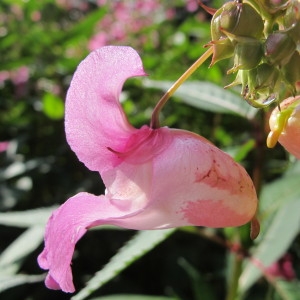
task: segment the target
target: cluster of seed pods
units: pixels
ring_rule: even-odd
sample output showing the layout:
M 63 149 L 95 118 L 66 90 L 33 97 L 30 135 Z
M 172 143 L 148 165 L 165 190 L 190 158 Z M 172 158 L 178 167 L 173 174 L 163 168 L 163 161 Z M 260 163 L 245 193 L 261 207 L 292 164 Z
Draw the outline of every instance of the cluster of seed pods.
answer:
M 226 87 L 242 84 L 242 97 L 251 105 L 258 108 L 266 107 L 274 102 L 278 104 L 288 95 L 296 95 L 296 84 L 300 79 L 300 56 L 299 52 L 300 44 L 300 4 L 299 0 L 236 0 L 225 3 L 220 9 L 214 11 L 211 23 L 211 33 L 212 41 L 207 45 L 213 47 L 213 52 L 212 65 L 221 60 L 229 58 L 233 58 L 233 67 L 228 70 L 228 73 L 237 73 L 236 79 Z

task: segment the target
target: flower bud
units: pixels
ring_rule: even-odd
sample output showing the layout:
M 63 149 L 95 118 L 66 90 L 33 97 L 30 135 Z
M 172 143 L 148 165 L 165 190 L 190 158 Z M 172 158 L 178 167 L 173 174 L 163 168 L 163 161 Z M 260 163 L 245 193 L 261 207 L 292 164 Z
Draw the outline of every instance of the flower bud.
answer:
M 242 83 L 242 90 L 241 94 L 246 101 L 252 106 L 258 108 L 263 108 L 268 106 L 275 101 L 278 100 L 278 91 L 281 80 L 280 79 L 280 74 L 277 68 L 266 63 L 262 63 L 255 68 L 248 70 L 239 70 L 237 74 L 236 78 L 231 84 L 226 86 L 225 89 Z
M 296 43 L 300 42 L 300 2 L 298 1 L 293 1 L 287 10 L 283 20 L 283 24 L 286 29 L 288 33 L 293 39 L 295 43 Z
M 285 32 L 277 32 L 270 34 L 267 38 L 264 48 L 265 55 L 269 63 L 276 65 L 282 66 L 286 64 L 290 59 L 296 49 L 296 45 L 292 38 Z
M 266 63 L 262 63 L 256 68 L 249 71 L 249 88 L 258 91 L 262 91 L 266 89 L 273 90 L 278 86 L 279 82 L 279 72 L 277 68 Z
M 296 91 L 296 85 L 295 87 L 296 82 L 300 81 L 300 55 L 298 51 L 295 51 L 293 55 L 289 61 L 282 69 L 282 73 L 284 77 L 284 78 L 291 87 L 292 91 L 292 93 L 295 93 Z
M 235 1 L 231 1 L 223 5 L 221 14 L 219 16 L 219 30 L 232 34 L 238 36 L 243 36 L 248 37 L 259 38 L 262 36 L 264 25 L 263 21 L 259 13 L 250 5 L 246 3 L 240 3 Z
M 220 18 L 223 11 L 221 7 L 219 10 L 217 10 L 213 16 L 211 23 L 211 33 L 212 41 L 206 46 L 212 46 L 213 48 L 213 55 L 212 59 L 211 66 L 217 62 L 224 59 L 232 57 L 234 53 L 234 46 L 227 36 L 221 31 L 220 30 Z
M 221 38 L 215 41 L 211 41 L 207 46 L 212 46 L 213 48 L 213 53 L 212 60 L 210 66 L 214 65 L 218 61 L 232 57 L 234 54 L 234 46 L 230 39 L 226 37 L 222 38 Z
M 267 146 L 271 148 L 275 146 L 277 141 L 289 152 L 299 159 L 300 159 L 300 96 L 295 97 L 291 97 L 284 100 L 280 105 L 280 110 L 278 107 L 274 109 L 270 117 L 269 122 L 270 127 L 271 131 L 267 138 Z
M 234 65 L 235 66 L 226 73 L 232 73 L 237 71 L 238 70 L 249 70 L 255 68 L 260 62 L 262 58 L 263 54 L 262 46 L 260 41 L 254 38 L 241 37 L 237 37 L 236 41 L 237 41 L 235 48 Z
M 248 4 L 240 3 L 236 1 L 231 1 L 226 3 L 214 13 L 211 23 L 211 33 L 212 41 L 207 45 L 213 47 L 214 51 L 211 65 L 223 59 L 229 58 L 234 55 L 236 40 L 241 37 L 258 38 L 262 37 L 263 27 L 263 20 L 253 7 Z M 238 60 L 243 60 L 242 57 Z M 251 26 L 248 26 L 250 22 Z M 247 62 L 243 62 L 244 65 Z M 243 51 L 239 49 L 238 51 Z
M 260 1 L 256 1 L 263 7 L 265 11 L 272 15 L 276 14 L 281 13 L 285 10 L 290 1 L 288 0 L 258 0 Z

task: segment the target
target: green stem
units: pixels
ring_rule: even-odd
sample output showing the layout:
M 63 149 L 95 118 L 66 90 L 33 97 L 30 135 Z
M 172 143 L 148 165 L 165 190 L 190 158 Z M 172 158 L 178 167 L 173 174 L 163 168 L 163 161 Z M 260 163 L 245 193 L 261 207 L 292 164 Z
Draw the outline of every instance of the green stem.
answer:
M 242 264 L 243 260 L 241 256 L 237 253 L 231 253 L 232 257 L 233 260 L 231 264 L 232 270 L 230 276 L 231 274 L 228 284 L 228 290 L 226 298 L 226 300 L 236 300 L 238 295 L 238 283 L 242 270 Z
M 150 126 L 152 128 L 159 128 L 159 114 L 163 107 L 169 99 L 175 92 L 185 80 L 186 80 L 204 63 L 213 53 L 213 48 L 211 47 L 195 62 L 194 63 L 185 73 L 180 76 L 180 77 L 171 87 L 158 102 L 153 111 Z
M 265 113 L 262 111 L 252 122 L 253 127 L 254 135 L 256 142 L 255 156 L 253 166 L 252 176 L 252 180 L 258 195 L 260 194 L 263 176 L 263 170 L 265 158 L 265 135 L 263 129 L 265 125 Z M 226 300 L 236 300 L 240 298 L 239 291 L 239 279 L 241 275 L 242 271 L 242 267 L 243 259 L 245 259 L 245 254 L 237 252 L 235 252 L 230 254 L 234 257 L 232 257 L 231 265 L 232 269 L 229 280 L 228 285 L 228 291 L 227 295 Z M 257 232 L 251 238 L 255 238 L 259 231 L 259 223 L 255 215 L 251 223 L 252 229 Z M 247 254 L 249 246 L 243 245 L 243 251 L 246 251 Z M 253 233 L 251 231 L 251 236 Z

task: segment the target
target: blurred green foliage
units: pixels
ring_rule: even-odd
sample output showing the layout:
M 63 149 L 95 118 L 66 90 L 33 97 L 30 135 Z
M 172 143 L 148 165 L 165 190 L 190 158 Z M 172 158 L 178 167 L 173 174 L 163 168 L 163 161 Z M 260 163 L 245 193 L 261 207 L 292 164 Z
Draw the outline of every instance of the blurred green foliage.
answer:
M 137 30 L 127 29 L 125 36 L 115 38 L 110 28 L 104 26 L 103 19 L 116 14 L 112 9 L 117 0 L 101 5 L 95 1 L 63 1 L 47 0 L 41 1 L 1 0 L 0 8 L 0 142 L 9 142 L 0 156 L 0 299 L 14 300 L 57 299 L 70 299 L 70 295 L 46 289 L 43 282 L 44 276 L 35 259 L 42 248 L 44 226 L 54 207 L 79 191 L 102 194 L 104 187 L 98 174 L 89 171 L 79 162 L 66 143 L 63 120 L 63 103 L 67 89 L 76 66 L 91 50 L 90 41 L 102 32 L 110 43 L 134 46 L 140 52 L 149 79 L 130 79 L 125 85 L 122 104 L 131 122 L 137 127 L 149 122 L 152 110 L 163 93 L 205 50 L 203 46 L 210 41 L 210 16 L 199 7 L 187 0 L 157 1 L 159 8 L 149 17 L 151 21 Z M 261 203 L 258 215 L 262 223 L 262 235 L 253 243 L 249 238 L 249 226 L 216 230 L 201 228 L 184 228 L 177 230 L 153 250 L 154 244 L 145 231 L 142 242 L 131 252 L 128 244 L 121 248 L 136 233 L 132 231 L 109 228 L 90 231 L 77 245 L 73 266 L 74 279 L 78 291 L 91 282 L 95 285 L 94 274 L 103 267 L 116 252 L 131 263 L 114 266 L 116 270 L 107 265 L 104 271 L 114 275 L 107 284 L 85 299 L 179 299 L 194 300 L 233 299 L 228 296 L 235 283 L 236 299 L 299 299 L 300 253 L 299 235 L 300 213 L 299 207 L 300 195 L 299 184 L 300 164 L 280 147 L 270 150 L 265 147 L 266 127 L 269 112 L 248 109 L 236 91 L 223 91 L 222 87 L 233 79 L 225 74 L 230 62 L 224 61 L 208 69 L 209 61 L 199 69 L 165 107 L 161 116 L 163 125 L 190 130 L 201 134 L 226 151 L 245 166 L 257 186 Z M 295 275 L 292 281 L 272 277 L 264 268 L 279 261 L 287 253 L 291 254 L 291 266 Z M 218 8 L 223 2 L 215 1 L 208 4 Z M 230 247 L 237 244 L 244 248 Z M 102 285 L 96 282 L 97 289 Z

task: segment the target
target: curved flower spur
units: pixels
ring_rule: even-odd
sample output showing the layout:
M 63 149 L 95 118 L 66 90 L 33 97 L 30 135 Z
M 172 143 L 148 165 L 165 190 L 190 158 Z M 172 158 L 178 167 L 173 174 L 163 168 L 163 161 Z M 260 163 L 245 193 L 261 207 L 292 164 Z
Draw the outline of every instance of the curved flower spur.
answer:
M 127 120 L 118 98 L 125 80 L 130 77 L 145 75 L 140 57 L 135 50 L 129 47 L 106 46 L 95 51 L 80 63 L 73 77 L 66 100 L 65 129 L 68 143 L 81 161 L 91 170 L 99 172 L 106 187 L 106 194 L 98 196 L 83 192 L 72 197 L 54 212 L 48 222 L 45 235 L 45 247 L 38 259 L 41 268 L 49 270 L 45 285 L 52 289 L 60 289 L 66 292 L 75 292 L 70 265 L 76 242 L 82 237 L 89 228 L 105 224 L 110 224 L 136 230 L 153 229 L 160 229 L 190 225 L 216 227 L 239 226 L 249 222 L 255 214 L 257 206 L 257 197 L 253 183 L 243 167 L 238 164 L 228 155 L 217 148 L 204 138 L 191 132 L 163 127 L 154 128 L 145 125 L 139 129 L 132 127 Z

